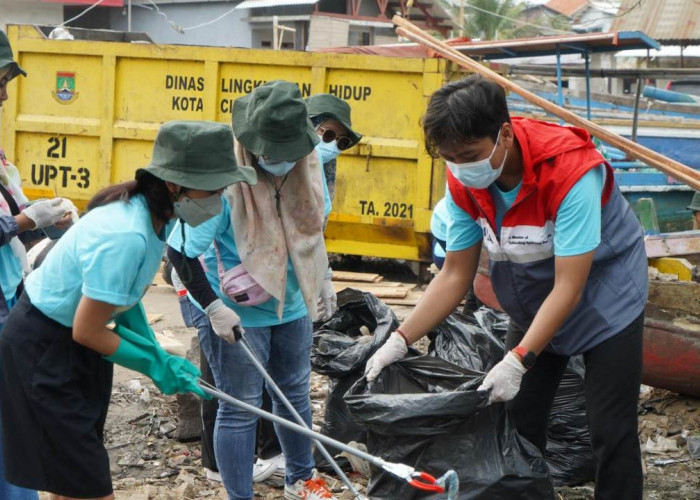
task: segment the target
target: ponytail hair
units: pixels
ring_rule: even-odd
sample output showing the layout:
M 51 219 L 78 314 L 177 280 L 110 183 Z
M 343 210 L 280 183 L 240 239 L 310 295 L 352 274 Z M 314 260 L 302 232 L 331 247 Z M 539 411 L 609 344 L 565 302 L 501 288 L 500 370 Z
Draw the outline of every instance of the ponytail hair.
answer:
M 164 181 L 157 177 L 146 171 L 141 171 L 137 174 L 136 179 L 109 186 L 101 190 L 88 202 L 87 207 L 88 211 L 101 206 L 117 201 L 127 201 L 139 194 L 144 196 L 149 209 L 156 219 L 163 223 L 167 223 L 173 214 L 174 208 L 170 193 Z

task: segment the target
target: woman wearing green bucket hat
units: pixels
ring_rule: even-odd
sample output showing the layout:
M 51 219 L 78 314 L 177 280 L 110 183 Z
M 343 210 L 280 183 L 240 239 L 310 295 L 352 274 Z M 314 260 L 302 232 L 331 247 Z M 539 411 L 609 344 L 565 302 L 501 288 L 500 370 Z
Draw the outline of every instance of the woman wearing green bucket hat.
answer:
M 306 104 L 310 120 L 321 140 L 316 148 L 321 156 L 331 201 L 334 197 L 336 173 L 336 158 L 345 151 L 356 145 L 363 136 L 352 129 L 351 116 L 351 108 L 347 102 L 331 94 L 323 93 L 306 98 Z
M 18 169 L 8 161 L 2 149 L 0 150 L 0 331 L 3 326 L 22 289 L 22 279 L 28 268 L 28 261 L 25 249 L 26 244 L 44 237 L 42 229 L 55 225 L 60 229 L 66 229 L 71 222 L 71 217 L 67 210 L 67 206 L 70 202 L 61 198 L 37 201 L 31 204 L 23 192 Z M 8 84 L 19 75 L 27 76 L 25 72 L 14 59 L 12 50 L 7 35 L 0 29 L 0 108 L 8 98 Z M 0 497 L 4 500 L 38 500 L 37 492 L 15 486 L 5 481 L 4 472 L 1 434 L 0 437 Z
M 199 371 L 185 359 L 168 354 L 160 347 L 148 325 L 140 300 L 151 283 L 160 264 L 170 223 L 177 217 L 196 227 L 221 211 L 221 191 L 234 182 L 256 183 L 256 174 L 251 167 L 238 167 L 233 154 L 233 137 L 229 126 L 212 122 L 168 122 L 158 130 L 150 166 L 136 170 L 136 179 L 101 190 L 88 204 L 89 212 L 65 233 L 37 270 L 28 275 L 25 291 L 10 314 L 0 341 L 0 398 L 5 449 L 7 480 L 17 485 L 50 492 L 68 498 L 113 498 L 108 457 L 101 438 L 111 392 L 112 362 L 148 375 L 165 394 L 192 392 L 204 396 L 197 382 Z M 116 325 L 113 331 L 105 327 L 114 318 Z
M 242 347 L 229 335 L 234 326 L 243 326 L 248 342 L 298 413 L 311 425 L 311 411 L 309 395 L 312 321 L 318 317 L 317 298 L 329 266 L 323 236 L 323 219 L 331 209 L 319 157 L 314 148 L 319 141 L 297 86 L 291 82 L 273 81 L 257 88 L 250 94 L 235 101 L 233 111 L 234 150 L 239 164 L 254 165 L 260 179 L 256 186 L 231 186 L 224 194 L 224 209 L 219 217 L 197 228 L 188 229 L 184 252 L 177 227 L 170 237 L 168 255 L 176 268 L 185 260 L 193 270 L 193 278 L 187 287 L 195 304 L 191 308 L 193 323 L 198 327 L 199 339 L 218 388 L 240 400 L 260 407 L 264 381 Z M 253 463 L 257 417 L 220 401 L 214 436 L 216 461 L 229 497 L 237 500 L 253 498 Z M 292 431 L 277 429 L 286 460 L 285 500 L 334 498 L 315 471 L 310 440 Z M 282 401 L 272 394 L 274 413 L 288 419 L 292 418 Z M 244 281 L 248 283 L 247 294 L 226 293 Z M 198 259 L 203 253 L 206 275 Z

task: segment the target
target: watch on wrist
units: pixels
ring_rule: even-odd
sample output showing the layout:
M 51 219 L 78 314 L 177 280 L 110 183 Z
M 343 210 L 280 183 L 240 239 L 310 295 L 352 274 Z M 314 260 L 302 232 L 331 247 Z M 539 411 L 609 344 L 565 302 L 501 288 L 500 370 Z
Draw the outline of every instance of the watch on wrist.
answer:
M 521 346 L 516 346 L 511 351 L 518 355 L 520 359 L 522 364 L 525 368 L 529 370 L 535 365 L 536 359 L 536 354 L 532 351 L 528 351 L 525 347 Z

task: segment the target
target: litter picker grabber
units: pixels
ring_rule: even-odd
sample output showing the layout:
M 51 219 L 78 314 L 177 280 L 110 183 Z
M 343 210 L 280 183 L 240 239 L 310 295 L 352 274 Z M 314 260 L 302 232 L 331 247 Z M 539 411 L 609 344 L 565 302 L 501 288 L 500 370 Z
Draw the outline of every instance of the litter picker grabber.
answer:
M 447 500 L 456 500 L 459 490 L 458 476 L 452 469 L 438 479 L 425 472 L 417 471 L 413 467 L 402 464 L 389 462 L 365 452 L 351 447 L 346 444 L 273 414 L 234 398 L 227 394 L 220 391 L 201 379 L 199 385 L 205 393 L 237 407 L 295 431 L 311 439 L 320 441 L 331 447 L 336 448 L 361 458 L 393 475 L 405 480 L 408 484 L 415 488 L 434 493 L 447 493 Z
M 300 425 L 307 426 L 306 422 L 302 418 L 269 374 L 255 353 L 252 347 L 239 327 L 234 328 L 235 341 L 240 344 L 244 351 L 264 378 L 268 385 L 279 398 L 293 417 Z M 332 467 L 336 473 L 345 484 L 356 499 L 363 500 L 362 496 L 347 477 L 340 467 L 320 441 L 314 439 L 315 444 L 324 457 Z

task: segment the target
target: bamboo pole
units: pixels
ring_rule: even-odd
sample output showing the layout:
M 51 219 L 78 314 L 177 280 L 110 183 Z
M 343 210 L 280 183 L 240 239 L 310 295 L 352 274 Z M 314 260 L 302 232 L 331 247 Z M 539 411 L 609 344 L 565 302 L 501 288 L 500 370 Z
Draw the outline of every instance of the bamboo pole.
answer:
M 512 82 L 489 68 L 485 67 L 441 41 L 436 39 L 410 22 L 397 15 L 392 20 L 398 27 L 398 34 L 432 50 L 462 67 L 468 69 L 494 81 L 506 89 L 511 91 L 567 122 L 585 129 L 592 135 L 620 149 L 630 156 L 644 162 L 696 190 L 700 191 L 700 172 L 607 130 L 602 127 L 552 103 Z

